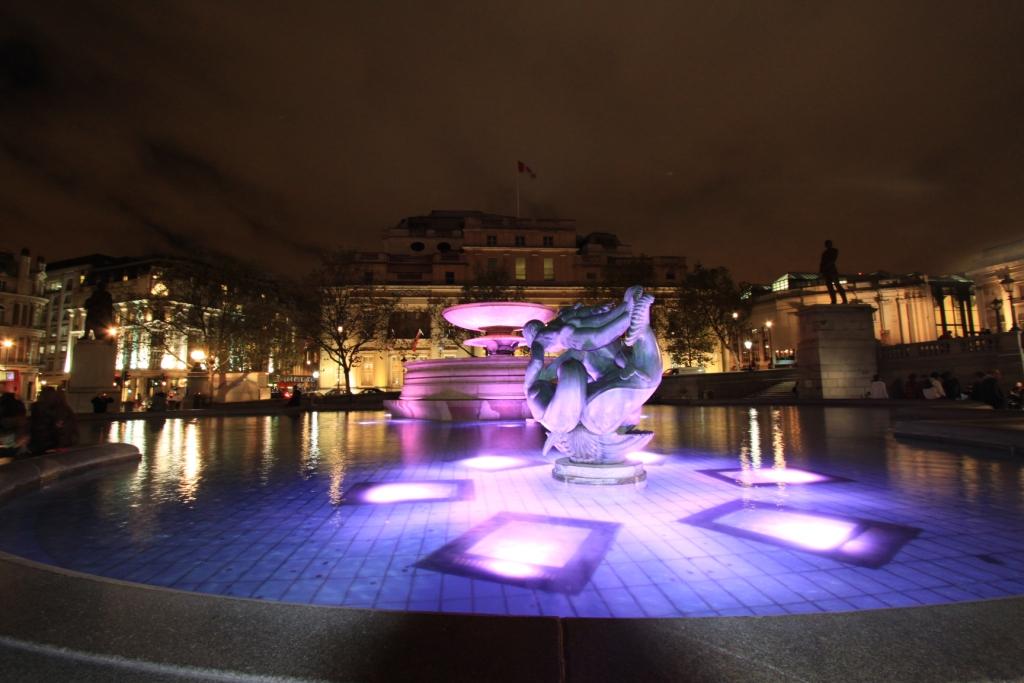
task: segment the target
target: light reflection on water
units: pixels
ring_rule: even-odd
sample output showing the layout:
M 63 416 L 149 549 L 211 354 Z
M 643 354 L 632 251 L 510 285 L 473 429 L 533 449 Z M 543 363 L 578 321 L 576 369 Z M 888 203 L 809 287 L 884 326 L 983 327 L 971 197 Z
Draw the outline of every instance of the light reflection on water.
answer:
M 646 488 L 576 489 L 554 482 L 547 464 L 536 465 L 544 436 L 539 424 L 439 423 L 388 418 L 384 413 L 313 413 L 304 415 L 82 423 L 83 442 L 126 441 L 145 454 L 138 466 L 98 471 L 12 502 L 0 513 L 0 547 L 48 562 L 125 579 L 215 593 L 385 608 L 600 616 L 603 602 L 623 599 L 623 590 L 651 594 L 649 572 L 676 571 L 676 585 L 658 573 L 657 589 L 696 606 L 659 607 L 659 614 L 761 614 L 788 606 L 793 591 L 778 585 L 813 578 L 829 585 L 847 566 L 808 563 L 800 553 L 679 523 L 681 519 L 726 504 L 740 504 L 746 515 L 781 509 L 880 521 L 924 530 L 882 571 L 944 572 L 953 587 L 962 577 L 946 565 L 958 561 L 974 571 L 1003 573 L 995 579 L 978 581 L 982 597 L 1014 593 L 1012 581 L 1024 582 L 1024 567 L 1014 568 L 1013 543 L 1023 559 L 1024 469 L 1019 464 L 897 442 L 887 433 L 888 411 L 862 408 L 724 407 L 646 407 L 643 425 L 656 433 L 645 455 L 654 458 Z M 493 586 L 467 591 L 483 601 L 446 597 L 451 577 L 415 567 L 415 563 L 447 542 L 505 512 L 619 524 L 618 536 L 601 563 L 602 585 L 590 585 L 573 605 L 534 591 L 530 607 L 512 607 L 523 594 L 495 594 Z M 360 506 L 343 499 L 352 486 L 381 482 L 426 482 L 471 479 L 476 498 L 455 502 Z M 768 485 L 740 485 L 699 472 L 717 468 L 772 473 L 789 468 L 846 478 L 840 482 L 802 485 L 799 476 L 750 477 Z M 862 606 L 837 600 L 803 602 L 793 609 L 824 612 Z M 998 569 L 968 564 L 1003 549 Z M 724 577 L 751 602 L 740 606 L 720 584 Z M 523 467 L 472 467 L 465 464 L 482 455 L 489 464 L 523 463 Z M 271 553 L 290 558 L 269 570 L 260 561 Z M 653 616 L 641 602 L 624 611 L 625 616 Z M 425 596 L 422 605 L 398 604 L 414 590 Z M 858 598 L 891 592 L 882 580 Z M 194 578 L 211 556 L 219 563 L 201 578 Z M 301 593 L 310 582 L 324 583 L 324 593 Z M 947 564 L 936 571 L 930 552 Z M 395 594 L 381 589 L 384 573 Z M 869 585 L 878 574 L 858 575 Z

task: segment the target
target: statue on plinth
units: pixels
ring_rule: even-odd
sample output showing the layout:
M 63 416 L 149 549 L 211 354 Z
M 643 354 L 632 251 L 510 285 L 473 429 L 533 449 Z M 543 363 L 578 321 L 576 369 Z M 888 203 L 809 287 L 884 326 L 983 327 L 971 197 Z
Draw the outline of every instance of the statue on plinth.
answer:
M 653 437 L 653 432 L 636 430 L 641 407 L 660 385 L 662 369 L 661 354 L 650 323 L 650 309 L 655 297 L 644 292 L 641 286 L 627 289 L 622 303 L 597 306 L 576 305 L 564 309 L 548 324 L 533 320 L 523 327 L 523 335 L 532 352 L 524 380 L 527 402 L 533 417 L 550 431 L 543 452 L 556 448 L 574 465 L 613 465 L 625 462 L 626 454 L 643 448 Z M 545 354 L 560 349 L 564 352 L 545 366 Z
M 84 339 L 89 339 L 92 332 L 92 338 L 98 341 L 103 340 L 113 343 L 113 339 L 109 331 L 113 323 L 114 311 L 112 296 L 106 289 L 105 283 L 100 282 L 85 302 L 86 313 Z

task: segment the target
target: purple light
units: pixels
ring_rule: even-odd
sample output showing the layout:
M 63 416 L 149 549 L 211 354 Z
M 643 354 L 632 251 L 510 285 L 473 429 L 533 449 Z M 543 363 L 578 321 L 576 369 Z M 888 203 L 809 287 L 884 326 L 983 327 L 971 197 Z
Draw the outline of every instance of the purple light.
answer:
M 748 531 L 759 535 L 770 536 L 790 544 L 816 551 L 824 551 L 833 550 L 848 540 L 858 528 L 858 523 L 838 519 L 782 510 L 751 508 L 745 508 L 716 518 L 717 523 Z
M 485 454 L 477 456 L 460 461 L 460 465 L 473 469 L 487 471 L 496 471 L 519 468 L 535 464 L 535 462 L 529 459 L 510 456 Z
M 500 513 L 436 551 L 415 566 L 427 569 L 544 590 L 575 594 L 583 589 L 610 546 L 619 525 L 614 523 L 513 513 Z
M 647 465 L 653 465 L 662 463 L 665 458 L 663 455 L 647 451 L 637 451 L 631 453 L 626 456 L 626 459 L 633 462 L 638 462 Z
M 590 529 L 535 522 L 512 521 L 485 536 L 467 549 L 465 553 L 495 560 L 530 565 L 561 568 L 572 558 L 592 531 Z
M 919 529 L 872 520 L 784 508 L 762 506 L 746 501 L 734 501 L 699 513 L 679 521 L 731 535 L 822 555 L 843 562 L 876 568 L 888 563 L 902 547 L 919 533 Z
M 699 470 L 703 474 L 744 487 L 751 487 L 785 485 L 801 485 L 844 482 L 851 481 L 844 478 L 797 468 L 785 467 L 777 468 L 734 468 Z
M 442 480 L 431 481 L 374 483 L 372 482 L 355 484 L 344 494 L 344 502 L 351 504 L 389 504 L 413 502 L 434 502 L 467 500 L 473 497 L 472 480 Z
M 451 484 L 411 483 L 380 484 L 367 491 L 363 498 L 364 502 L 377 504 L 409 501 L 443 499 L 450 498 L 457 489 Z

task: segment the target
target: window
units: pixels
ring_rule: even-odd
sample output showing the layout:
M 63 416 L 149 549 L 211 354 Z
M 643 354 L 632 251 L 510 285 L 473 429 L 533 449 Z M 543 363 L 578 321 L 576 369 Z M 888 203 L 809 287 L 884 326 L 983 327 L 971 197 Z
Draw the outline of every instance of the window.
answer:
M 418 241 L 411 243 L 410 247 L 412 251 L 420 252 L 424 250 L 425 246 L 423 242 Z
M 497 235 L 486 235 L 486 246 L 497 246 Z
M 498 267 L 498 262 L 496 258 L 488 258 L 486 262 L 486 268 L 488 272 L 493 272 L 497 271 Z
M 670 270 L 666 272 L 666 276 L 665 276 L 667 280 L 674 280 L 675 278 L 675 272 L 671 270 Z
M 516 235 L 514 238 L 514 242 L 515 246 L 526 246 L 526 240 L 524 235 Z
M 372 283 L 374 279 L 372 271 L 364 271 L 363 276 L 363 283 Z
M 545 257 L 543 261 L 543 276 L 544 280 L 554 280 L 555 276 L 554 267 L 554 259 L 550 257 Z
M 444 275 L 445 284 L 455 284 L 455 273 L 450 271 L 446 271 Z
M 587 272 L 586 275 L 586 279 L 589 280 L 595 280 L 597 275 L 593 272 Z
M 543 236 L 543 247 L 554 247 L 554 240 L 553 236 Z
M 515 260 L 515 280 L 526 280 L 526 257 L 517 257 Z

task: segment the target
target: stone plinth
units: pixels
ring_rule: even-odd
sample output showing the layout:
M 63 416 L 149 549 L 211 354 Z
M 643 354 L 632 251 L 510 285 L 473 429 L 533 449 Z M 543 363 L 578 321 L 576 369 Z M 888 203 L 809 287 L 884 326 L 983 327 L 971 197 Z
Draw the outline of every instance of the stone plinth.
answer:
M 406 363 L 405 381 L 399 399 L 384 402 L 386 408 L 396 416 L 447 421 L 454 420 L 485 420 L 524 419 L 531 416 L 526 404 L 523 385 L 528 358 L 508 356 L 489 356 L 457 359 L 433 359 Z
M 646 480 L 646 472 L 642 463 L 626 462 L 608 464 L 586 463 L 574 463 L 567 457 L 557 459 L 551 475 L 557 480 L 572 484 L 607 486 L 611 485 L 640 484 Z
M 873 316 L 874 308 L 868 304 L 810 305 L 798 310 L 799 339 L 797 349 L 797 366 L 799 373 L 799 397 L 804 398 L 845 399 L 863 397 L 877 369 L 877 342 L 874 336 Z
M 114 387 L 116 350 L 116 344 L 106 341 L 79 339 L 73 347 L 72 366 L 68 384 L 67 399 L 73 411 L 79 413 L 92 412 L 91 399 L 100 393 L 106 393 L 116 400 L 108 407 L 108 411 L 116 411 L 118 394 Z

